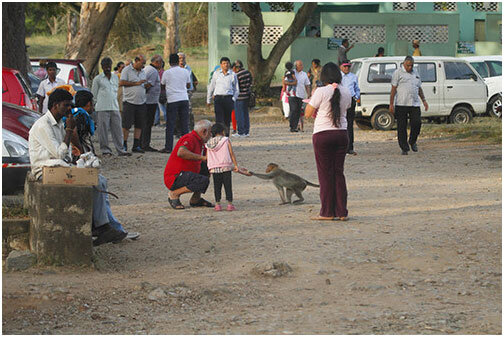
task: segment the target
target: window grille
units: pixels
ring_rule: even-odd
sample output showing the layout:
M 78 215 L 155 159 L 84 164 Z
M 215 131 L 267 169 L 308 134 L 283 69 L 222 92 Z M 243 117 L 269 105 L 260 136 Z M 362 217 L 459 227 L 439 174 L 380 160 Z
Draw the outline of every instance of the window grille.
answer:
M 434 3 L 433 7 L 434 11 L 457 11 L 457 3 L 455 2 L 434 2 Z
M 396 40 L 402 40 L 411 41 L 417 39 L 422 43 L 447 43 L 449 40 L 449 32 L 448 25 L 397 25 L 397 33 Z
M 334 25 L 334 38 L 345 38 L 349 39 L 353 43 L 385 43 L 385 25 Z
M 416 11 L 416 2 L 393 2 L 393 10 L 396 11 Z
M 232 12 L 242 12 L 242 10 L 238 3 L 239 2 L 231 2 L 231 8 Z
M 248 26 L 230 26 L 230 43 L 233 45 L 244 45 L 248 44 Z M 265 45 L 269 45 L 276 44 L 280 38 L 283 34 L 283 26 L 265 26 L 263 31 L 262 44 Z
M 474 11 L 479 12 L 497 12 L 498 10 L 498 2 L 471 2 L 470 4 Z
M 269 2 L 268 4 L 270 8 L 270 11 L 275 12 L 293 12 L 294 10 L 294 3 L 292 2 Z

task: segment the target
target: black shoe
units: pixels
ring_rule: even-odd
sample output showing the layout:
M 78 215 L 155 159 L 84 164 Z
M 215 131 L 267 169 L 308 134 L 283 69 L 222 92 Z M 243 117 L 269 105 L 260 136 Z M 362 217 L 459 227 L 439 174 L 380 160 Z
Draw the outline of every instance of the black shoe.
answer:
M 149 146 L 145 148 L 141 148 L 146 152 L 159 152 L 158 150 Z
M 122 152 L 117 154 L 119 155 L 117 156 L 132 156 L 132 154 L 128 152 Z
M 415 142 L 415 144 L 411 144 L 411 150 L 414 152 L 418 152 L 418 148 L 416 144 Z
M 400 154 L 404 155 L 408 155 L 408 151 L 402 150 L 402 153 Z
M 298 132 L 298 130 L 296 129 L 290 129 L 290 132 Z
M 106 224 L 102 226 L 96 231 L 100 233 L 98 233 L 98 237 L 93 242 L 93 246 L 98 246 L 105 243 L 111 242 L 115 242 L 115 243 L 119 242 L 124 239 L 127 235 L 127 233 L 125 232 L 119 231 L 111 227 L 110 224 Z
M 145 153 L 145 151 L 139 146 L 132 148 L 132 152 L 139 153 Z
M 356 152 L 353 150 L 349 150 L 348 149 L 347 154 L 353 155 L 356 155 Z
M 171 153 L 171 150 L 165 149 L 165 148 L 160 150 L 157 152 L 164 153 Z

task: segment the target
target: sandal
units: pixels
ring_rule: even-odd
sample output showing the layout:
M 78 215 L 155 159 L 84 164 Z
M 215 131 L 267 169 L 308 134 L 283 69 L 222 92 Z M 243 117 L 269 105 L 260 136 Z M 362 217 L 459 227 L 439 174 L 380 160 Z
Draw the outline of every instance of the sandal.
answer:
M 181 204 L 180 199 L 172 199 L 168 198 L 168 200 L 172 208 L 176 210 L 181 210 L 186 208 Z
M 190 203 L 190 206 L 193 207 L 214 207 L 214 205 L 210 202 L 202 198 L 200 198 L 200 200 L 198 202 L 194 203 Z

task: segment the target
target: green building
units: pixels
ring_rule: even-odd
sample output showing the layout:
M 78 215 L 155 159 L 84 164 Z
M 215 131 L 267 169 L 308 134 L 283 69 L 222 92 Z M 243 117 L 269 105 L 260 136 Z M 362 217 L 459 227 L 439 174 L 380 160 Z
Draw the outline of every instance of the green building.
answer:
M 384 47 L 386 56 L 411 55 L 413 50 L 410 42 L 414 39 L 420 40 L 420 48 L 423 55 L 448 56 L 500 55 L 502 46 L 502 3 L 496 2 L 349 2 L 340 3 L 319 3 L 304 31 L 286 51 L 278 68 L 273 82 L 278 83 L 284 71 L 283 64 L 288 61 L 303 60 L 306 69 L 312 59 L 317 58 L 323 63 L 337 60 L 337 47 L 343 38 L 348 38 L 351 44 L 356 46 L 347 53 L 350 59 L 375 55 L 379 47 Z M 210 2 L 209 9 L 209 72 L 219 63 L 220 56 L 228 56 L 231 60 L 240 59 L 246 64 L 247 60 L 248 26 L 249 20 L 236 2 Z M 265 26 L 263 38 L 263 57 L 267 57 L 273 46 L 290 25 L 297 11 L 304 3 L 261 3 L 261 7 Z

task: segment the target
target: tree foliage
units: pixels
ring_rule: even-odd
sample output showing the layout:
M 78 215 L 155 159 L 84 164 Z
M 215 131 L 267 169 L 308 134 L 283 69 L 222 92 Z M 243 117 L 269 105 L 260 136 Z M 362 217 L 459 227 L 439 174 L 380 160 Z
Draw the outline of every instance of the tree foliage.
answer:
M 205 46 L 208 44 L 208 26 L 208 2 L 186 2 L 180 3 L 179 12 L 179 31 L 181 39 L 181 42 L 184 47 Z
M 34 34 L 49 35 L 49 34 L 53 35 L 62 31 L 65 27 L 65 15 L 68 9 L 68 7 L 61 3 L 57 2 L 28 2 L 26 7 L 25 16 L 25 27 L 27 36 L 30 36 Z
M 152 36 L 159 28 L 155 21 L 156 16 L 164 15 L 163 4 L 158 2 L 128 2 L 122 3 L 121 7 L 110 32 L 107 43 L 108 46 L 113 45 L 123 54 L 129 50 L 137 48 L 146 43 L 152 38 Z

